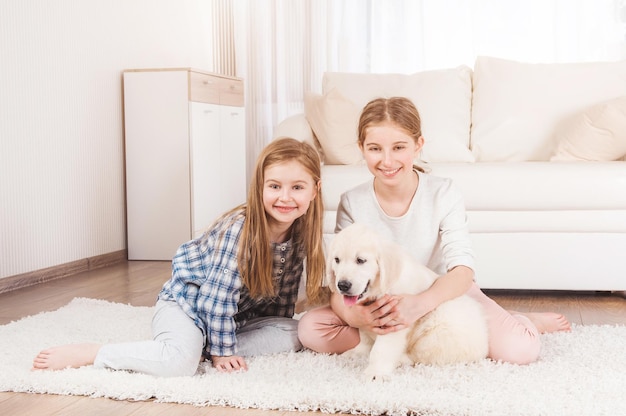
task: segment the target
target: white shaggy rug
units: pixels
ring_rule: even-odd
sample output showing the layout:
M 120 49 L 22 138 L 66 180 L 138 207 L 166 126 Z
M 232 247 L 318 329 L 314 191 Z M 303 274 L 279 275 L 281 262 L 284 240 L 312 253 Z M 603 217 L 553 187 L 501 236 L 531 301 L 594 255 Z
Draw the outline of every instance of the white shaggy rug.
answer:
M 260 357 L 248 360 L 249 371 L 244 373 L 222 374 L 203 364 L 200 373 L 192 377 L 160 378 L 139 374 L 96 369 L 89 367 L 52 372 L 30 370 L 33 357 L 43 348 L 60 344 L 91 341 L 104 343 L 136 340 L 149 338 L 152 308 L 136 307 L 99 300 L 77 298 L 57 311 L 38 314 L 0 327 L 0 391 L 31 392 L 113 398 L 123 400 L 143 400 L 153 398 L 157 401 L 194 404 L 199 406 L 214 405 L 264 409 L 333 412 L 375 415 L 586 415 L 626 415 L 626 326 L 575 326 L 571 333 L 543 335 L 544 346 L 539 362 L 526 366 L 497 363 L 487 360 L 475 364 L 441 367 L 402 367 L 390 382 L 364 382 L 361 377 L 365 363 L 335 356 L 303 352 Z

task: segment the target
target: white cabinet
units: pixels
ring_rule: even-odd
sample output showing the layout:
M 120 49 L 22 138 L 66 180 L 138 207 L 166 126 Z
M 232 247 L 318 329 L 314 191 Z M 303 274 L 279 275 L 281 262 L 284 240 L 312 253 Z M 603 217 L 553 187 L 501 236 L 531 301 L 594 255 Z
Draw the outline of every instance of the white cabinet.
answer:
M 245 202 L 246 188 L 245 116 L 242 80 L 187 68 L 175 69 L 141 69 L 124 71 L 124 104 L 128 256 L 130 260 L 171 260 L 179 245 L 201 234 L 218 216 L 235 206 Z

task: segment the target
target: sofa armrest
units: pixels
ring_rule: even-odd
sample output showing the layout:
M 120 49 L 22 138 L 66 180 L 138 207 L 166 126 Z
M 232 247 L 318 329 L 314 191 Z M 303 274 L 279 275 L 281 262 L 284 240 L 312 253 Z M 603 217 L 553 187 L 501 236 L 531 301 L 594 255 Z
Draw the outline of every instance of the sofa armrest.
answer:
M 319 146 L 309 123 L 303 113 L 299 114 L 296 114 L 285 119 L 278 124 L 274 130 L 273 139 L 281 137 L 290 137 L 307 143 L 319 150 Z
M 274 130 L 273 139 L 276 139 L 280 137 L 290 137 L 309 144 L 318 151 L 323 163 L 324 159 L 324 153 L 319 142 L 316 137 L 308 121 L 303 113 L 299 113 L 291 116 L 285 119 L 278 124 Z

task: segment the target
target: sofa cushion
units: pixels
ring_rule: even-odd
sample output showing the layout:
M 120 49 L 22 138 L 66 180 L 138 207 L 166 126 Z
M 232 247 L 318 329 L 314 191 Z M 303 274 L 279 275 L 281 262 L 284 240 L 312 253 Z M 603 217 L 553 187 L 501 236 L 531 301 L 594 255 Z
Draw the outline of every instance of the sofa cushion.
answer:
M 626 162 L 593 162 L 583 163 L 547 162 L 511 162 L 507 163 L 489 162 L 470 164 L 437 164 L 432 166 L 432 174 L 451 178 L 463 192 L 467 210 L 480 211 L 492 211 L 507 210 L 516 211 L 551 210 L 626 210 L 626 192 L 622 192 L 626 187 Z
M 523 63 L 488 57 L 478 57 L 475 63 L 473 78 L 474 84 L 471 136 L 471 147 L 477 161 L 547 161 L 554 153 L 556 145 L 554 141 L 555 127 L 568 118 L 583 111 L 587 108 L 607 100 L 626 95 L 626 61 L 616 62 L 536 64 Z
M 305 115 L 323 151 L 324 163 L 332 165 L 339 164 L 352 164 L 362 160 L 362 155 L 357 145 L 357 128 L 361 109 L 335 89 L 331 90 L 323 95 L 315 93 L 306 93 L 304 102 L 305 106 Z
M 554 233 L 559 232 L 582 233 L 626 233 L 626 209 L 617 210 L 547 210 L 525 211 L 506 210 L 496 211 L 491 210 L 467 212 L 470 232 L 477 233 L 514 233 L 531 232 Z
M 437 163 L 428 166 L 431 174 L 451 178 L 463 194 L 468 215 L 470 231 L 482 233 L 527 232 L 609 233 L 626 232 L 626 192 L 621 192 L 626 186 L 626 162 L 596 162 L 580 163 L 548 162 L 486 163 Z M 342 193 L 373 178 L 365 163 L 348 166 L 322 166 L 323 193 L 325 210 L 324 221 L 324 234 L 334 233 L 336 211 Z
M 626 162 L 596 162 L 582 163 L 548 162 L 486 163 L 438 163 L 427 166 L 431 174 L 451 178 L 463 193 L 467 211 L 518 211 L 557 210 L 626 210 L 626 192 L 622 192 L 626 187 Z M 350 166 L 323 166 L 322 171 L 322 178 L 324 189 L 324 204 L 326 209 L 335 211 L 341 194 L 359 184 L 373 178 L 364 163 Z
M 558 143 L 556 153 L 550 160 L 555 161 L 609 161 L 621 159 L 626 155 L 626 95 L 592 107 L 574 117 L 557 130 L 556 139 Z
M 341 111 L 345 111 L 344 103 L 337 99 L 338 94 L 353 103 L 360 112 L 365 105 L 373 99 L 381 97 L 403 96 L 412 100 L 420 113 L 425 144 L 420 158 L 427 162 L 470 162 L 474 160 L 469 147 L 469 136 L 472 86 L 471 81 L 471 68 L 464 66 L 451 69 L 425 71 L 413 74 L 367 74 L 328 72 L 324 74 L 322 82 L 322 92 L 324 96 L 331 95 L 336 98 L 327 98 L 325 104 L 330 107 L 324 113 L 333 114 L 337 105 L 344 106 Z M 340 123 L 340 117 L 333 117 L 334 120 L 329 121 L 328 129 L 347 130 L 338 125 L 332 126 L 331 121 Z M 353 143 L 356 148 L 356 124 L 354 129 Z M 347 136 L 341 139 L 348 141 Z M 350 117 L 347 122 L 353 122 Z M 318 137 L 323 146 L 322 139 Z

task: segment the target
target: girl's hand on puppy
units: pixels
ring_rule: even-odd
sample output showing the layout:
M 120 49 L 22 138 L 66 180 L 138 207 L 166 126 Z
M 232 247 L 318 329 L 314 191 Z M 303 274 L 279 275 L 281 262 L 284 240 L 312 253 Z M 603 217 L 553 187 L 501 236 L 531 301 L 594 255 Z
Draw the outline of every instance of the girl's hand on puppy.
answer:
M 377 299 L 363 302 L 353 306 L 352 308 L 359 323 L 358 328 L 373 332 L 379 335 L 397 331 L 406 328 L 405 324 L 399 320 L 397 306 L 401 299 L 400 297 L 388 295 L 385 295 Z
M 397 307 L 395 309 L 397 320 L 403 323 L 407 326 L 409 326 L 426 315 L 434 309 L 432 298 L 427 292 L 423 292 L 416 295 L 410 295 L 406 294 L 400 297 Z
M 364 300 L 352 306 L 346 306 L 341 295 L 334 292 L 331 297 L 331 307 L 340 318 L 350 326 L 381 335 L 400 330 L 407 327 L 405 322 L 401 322 L 398 315 L 397 306 L 402 297 L 385 295 L 377 299 L 369 300 Z
M 247 365 L 243 357 L 237 356 L 211 356 L 211 360 L 213 365 L 217 371 L 222 372 L 247 371 Z
M 407 328 L 409 324 L 406 320 L 402 319 L 401 309 L 398 309 L 403 298 L 399 296 L 386 295 L 371 304 L 377 307 L 371 311 L 372 321 L 372 326 L 368 330 L 377 334 L 382 335 Z
M 430 297 L 428 293 L 424 292 L 416 295 L 387 295 L 374 302 L 369 306 L 374 305 L 374 309 L 370 311 L 372 318 L 372 324 L 367 329 L 379 335 L 382 335 L 407 328 L 432 310 Z

